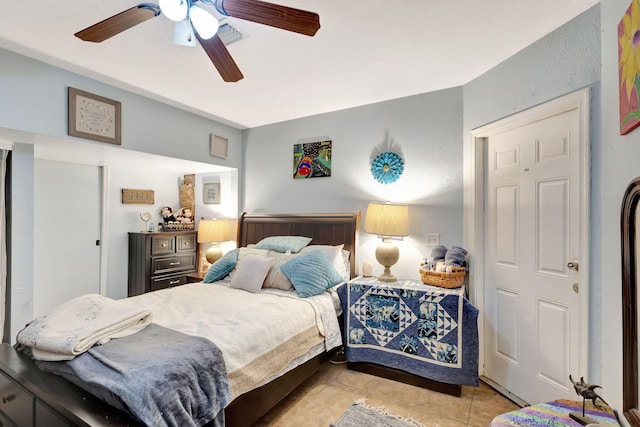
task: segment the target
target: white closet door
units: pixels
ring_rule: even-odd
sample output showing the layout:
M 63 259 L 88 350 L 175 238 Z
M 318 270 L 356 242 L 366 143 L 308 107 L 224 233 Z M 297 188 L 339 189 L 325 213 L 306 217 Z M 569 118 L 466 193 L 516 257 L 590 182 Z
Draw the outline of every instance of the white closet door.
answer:
M 34 238 L 34 316 L 40 316 L 62 302 L 86 293 L 99 293 L 100 263 L 100 247 L 95 244 L 100 238 L 101 187 L 100 168 L 96 166 L 89 166 L 70 163 L 36 159 L 35 163 Z
M 560 398 L 573 399 L 576 395 L 568 375 L 577 378 L 585 374 L 579 371 L 580 301 L 578 291 L 578 270 L 570 267 L 579 263 L 580 246 L 579 209 L 579 113 L 575 109 L 524 125 L 491 137 L 488 142 L 486 216 L 485 287 L 485 375 L 529 404 Z

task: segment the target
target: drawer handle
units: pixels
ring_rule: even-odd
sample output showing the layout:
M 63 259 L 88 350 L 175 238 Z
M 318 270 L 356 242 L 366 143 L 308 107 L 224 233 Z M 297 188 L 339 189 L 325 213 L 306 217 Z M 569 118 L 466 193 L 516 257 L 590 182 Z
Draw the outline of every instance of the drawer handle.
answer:
M 167 247 L 167 244 L 165 243 L 161 244 L 160 246 L 163 248 Z
M 170 266 L 173 266 L 180 265 L 181 262 L 179 261 L 175 262 L 170 262 Z
M 15 400 L 16 396 L 15 394 L 9 394 L 9 395 L 2 397 L 2 401 L 5 405 L 6 404 L 14 400 Z
M 180 280 L 176 280 L 174 281 L 170 281 L 169 284 L 172 285 L 180 284 Z
M 189 242 L 185 242 L 185 244 L 184 242 L 185 246 L 189 246 Z

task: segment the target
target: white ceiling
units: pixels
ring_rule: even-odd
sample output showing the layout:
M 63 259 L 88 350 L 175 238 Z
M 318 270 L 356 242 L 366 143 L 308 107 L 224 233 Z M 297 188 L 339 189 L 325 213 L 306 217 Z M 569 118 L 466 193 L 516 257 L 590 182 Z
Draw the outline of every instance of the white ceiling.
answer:
M 172 43 L 173 23 L 161 15 L 99 44 L 84 42 L 73 36 L 75 32 L 139 3 L 135 0 L 90 1 L 86 0 L 2 0 L 0 4 L 0 46 L 104 82 L 220 121 L 242 129 L 463 85 L 599 2 L 592 0 L 273 0 L 277 3 L 319 13 L 321 26 L 314 38 L 231 18 L 230 22 L 249 37 L 227 47 L 245 76 L 237 83 L 224 83 L 202 49 L 177 46 Z

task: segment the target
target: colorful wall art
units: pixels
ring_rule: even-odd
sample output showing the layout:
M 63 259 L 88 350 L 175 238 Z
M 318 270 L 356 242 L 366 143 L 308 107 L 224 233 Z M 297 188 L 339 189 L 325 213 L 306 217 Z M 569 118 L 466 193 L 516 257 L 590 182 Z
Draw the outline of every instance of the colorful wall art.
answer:
M 320 177 L 327 177 L 331 176 L 331 165 L 332 141 L 315 142 L 298 144 L 293 145 L 293 178 L 296 179 Z
M 640 125 L 640 113 L 638 100 L 640 88 L 640 0 L 633 0 L 623 17 L 618 26 L 619 80 L 620 122 L 620 134 L 625 135 Z

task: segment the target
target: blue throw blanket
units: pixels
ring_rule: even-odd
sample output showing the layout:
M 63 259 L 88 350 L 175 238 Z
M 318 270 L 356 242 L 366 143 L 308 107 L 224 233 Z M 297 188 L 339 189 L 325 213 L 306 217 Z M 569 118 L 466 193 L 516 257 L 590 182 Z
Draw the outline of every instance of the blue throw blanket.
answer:
M 128 412 L 148 426 L 200 426 L 212 421 L 231 399 L 227 379 L 226 367 L 220 350 L 209 340 L 199 337 L 191 336 L 151 323 L 143 330 L 127 337 L 112 340 L 101 346 L 96 346 L 71 361 L 59 362 L 36 362 L 41 369 L 57 373 L 115 406 Z
M 464 288 L 448 289 L 419 284 L 412 281 L 402 281 L 390 283 L 379 282 L 374 278 L 358 278 L 338 289 L 345 318 L 345 354 L 349 362 L 370 362 L 401 370 L 443 383 L 478 386 L 478 334 L 477 323 L 478 311 L 464 296 Z

